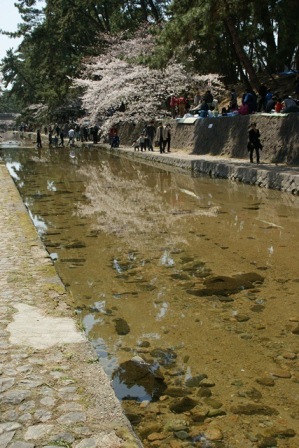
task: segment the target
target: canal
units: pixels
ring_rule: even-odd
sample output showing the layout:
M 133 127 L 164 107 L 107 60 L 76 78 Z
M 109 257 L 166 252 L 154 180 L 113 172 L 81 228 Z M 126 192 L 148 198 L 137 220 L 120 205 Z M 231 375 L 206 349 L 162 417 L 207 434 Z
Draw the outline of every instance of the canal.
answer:
M 8 148 L 2 151 L 4 159 L 40 236 L 63 282 L 72 295 L 74 311 L 92 344 L 128 417 L 146 447 L 177 447 L 184 446 L 245 448 L 260 446 L 268 438 L 279 447 L 299 447 L 299 395 L 298 391 L 299 375 L 299 312 L 298 307 L 299 285 L 299 197 L 274 191 L 203 177 L 193 177 L 187 173 L 135 162 L 93 149 L 34 149 Z

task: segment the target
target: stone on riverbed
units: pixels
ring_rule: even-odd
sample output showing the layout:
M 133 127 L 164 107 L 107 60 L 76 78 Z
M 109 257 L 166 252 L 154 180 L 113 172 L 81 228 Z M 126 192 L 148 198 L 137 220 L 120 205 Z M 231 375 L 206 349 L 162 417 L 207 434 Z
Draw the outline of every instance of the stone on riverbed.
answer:
M 184 398 L 174 400 L 174 401 L 169 407 L 171 411 L 171 412 L 178 413 L 183 413 L 189 411 L 195 407 L 198 403 L 194 400 L 189 397 L 182 397 Z
M 199 387 L 202 380 L 207 378 L 207 375 L 205 374 L 199 374 L 190 378 L 186 379 L 185 384 L 188 387 Z
M 205 279 L 203 283 L 204 288 L 200 289 L 188 290 L 187 292 L 190 294 L 201 297 L 217 295 L 227 296 L 231 294 L 235 294 L 241 291 L 246 289 L 250 289 L 254 288 L 256 283 L 263 283 L 264 279 L 262 276 L 256 273 L 252 272 L 253 273 L 242 274 L 238 274 L 232 277 L 222 276 L 212 276 Z
M 275 384 L 275 382 L 273 378 L 265 377 L 263 378 L 258 378 L 257 377 L 256 382 L 264 386 L 271 387 L 273 387 Z
M 165 368 L 166 367 L 170 366 L 174 364 L 177 357 L 177 355 L 172 349 L 168 349 L 156 348 L 150 352 L 150 355 L 158 361 L 161 366 L 162 364 Z
M 130 332 L 130 328 L 126 320 L 125 320 L 121 318 L 116 318 L 118 319 L 114 319 L 115 323 L 115 329 L 118 335 L 125 335 L 129 333 Z
M 242 415 L 277 415 L 278 413 L 279 412 L 275 409 L 265 405 L 259 404 L 248 403 L 243 405 L 233 406 L 231 409 L 232 413 Z

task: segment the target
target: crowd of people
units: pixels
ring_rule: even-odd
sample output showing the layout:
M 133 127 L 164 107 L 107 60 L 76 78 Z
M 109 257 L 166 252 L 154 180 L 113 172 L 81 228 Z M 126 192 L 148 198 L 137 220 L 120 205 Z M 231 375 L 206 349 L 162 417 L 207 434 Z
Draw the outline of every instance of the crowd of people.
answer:
M 98 143 L 100 138 L 100 128 L 96 125 L 92 126 L 88 126 L 88 124 L 78 124 L 73 122 L 60 125 L 57 122 L 55 125 L 45 126 L 43 130 L 45 135 L 48 137 L 48 143 L 50 147 L 65 147 L 65 139 L 67 140 L 66 143 L 67 146 L 74 146 L 76 141 L 85 142 L 89 142 Z M 36 139 L 37 147 L 42 148 L 41 130 L 37 129 Z
M 239 99 L 235 88 L 232 88 L 230 92 L 229 104 L 219 111 L 219 102 L 214 96 L 211 90 L 208 90 L 202 95 L 198 89 L 191 100 L 187 95 L 176 96 L 171 94 L 167 104 L 171 114 L 172 118 L 187 118 L 192 117 L 199 118 L 234 115 L 246 115 L 254 113 L 290 113 L 299 112 L 299 75 L 295 79 L 294 88 L 295 98 L 288 95 L 281 95 L 272 91 L 272 89 L 262 84 L 257 92 L 247 88 Z
M 175 95 L 171 95 L 168 100 L 167 105 L 170 110 L 172 118 L 185 118 L 193 116 L 199 116 L 203 118 L 208 116 L 208 111 L 218 110 L 218 101 L 214 97 L 211 90 L 207 90 L 202 96 L 198 89 L 195 94 L 193 99 L 188 98 L 188 95 L 183 95 L 176 97 Z
M 242 102 L 238 110 L 240 114 L 245 115 L 258 112 L 271 113 L 294 113 L 299 112 L 299 105 L 298 100 L 287 95 L 282 96 L 274 92 L 264 84 L 262 84 L 259 89 L 257 94 L 254 92 L 247 89 L 242 98 Z M 299 87 L 299 76 L 296 80 Z M 297 88 L 295 82 L 295 94 Z
M 161 154 L 167 152 L 171 152 L 170 148 L 171 140 L 171 125 L 168 123 L 164 125 L 160 122 L 156 130 L 155 126 L 154 121 L 152 121 L 146 125 L 140 135 L 137 139 L 133 141 L 132 146 L 134 149 L 134 151 L 154 151 L 154 146 L 158 147 Z
M 235 88 L 231 89 L 228 105 L 219 110 L 219 103 L 209 88 L 203 95 L 197 90 L 192 99 L 182 94 L 177 97 L 173 94 L 168 98 L 167 105 L 173 119 L 180 118 L 199 118 L 223 116 L 245 115 L 257 113 L 294 113 L 299 112 L 299 73 L 294 84 L 295 98 L 286 95 L 282 97 L 262 83 L 257 93 L 247 88 L 239 99 Z M 78 124 L 73 122 L 62 125 L 57 124 L 44 127 L 44 134 L 48 136 L 49 147 L 75 146 L 75 142 L 89 142 L 98 143 L 102 133 L 98 125 L 92 125 L 87 121 Z M 151 120 L 144 127 L 138 138 L 131 143 L 135 151 L 154 151 L 155 146 L 161 154 L 171 151 L 171 123 L 164 124 L 160 122 L 156 127 L 155 121 Z M 253 163 L 253 157 L 255 152 L 257 164 L 261 160 L 259 151 L 263 148 L 260 139 L 260 133 L 254 122 L 249 127 L 247 148 L 249 152 L 250 163 Z M 111 148 L 117 148 L 120 144 L 120 140 L 117 127 L 113 124 L 104 138 L 104 142 L 108 142 Z M 37 129 L 36 137 L 37 148 L 42 148 L 41 130 Z M 22 130 L 27 130 L 26 126 L 22 123 Z M 122 110 L 126 106 L 122 103 Z

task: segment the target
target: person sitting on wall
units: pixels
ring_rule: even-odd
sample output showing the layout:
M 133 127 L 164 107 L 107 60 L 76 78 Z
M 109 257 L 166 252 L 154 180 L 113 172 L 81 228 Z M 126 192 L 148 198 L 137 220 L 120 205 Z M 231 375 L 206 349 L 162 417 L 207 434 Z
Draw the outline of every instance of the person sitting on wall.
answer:
M 210 90 L 207 90 L 203 98 L 204 101 L 208 104 L 208 108 L 210 108 L 212 105 L 214 97 L 213 96 Z
M 186 99 L 182 94 L 177 100 L 178 113 L 179 117 L 183 117 L 185 113 L 186 103 Z
M 266 101 L 265 100 L 268 90 L 267 86 L 263 83 L 260 87 L 258 91 L 259 97 L 257 110 L 260 112 L 264 110 L 266 105 Z
M 283 106 L 281 112 L 284 113 L 292 113 L 299 112 L 299 109 L 296 103 L 291 97 L 287 96 L 286 95 L 283 99 L 282 106 Z
M 210 105 L 210 110 L 214 112 L 212 113 L 216 112 L 219 112 L 219 104 L 218 100 L 214 98 L 211 107 Z
M 247 104 L 244 104 L 242 103 L 239 108 L 239 114 L 242 115 L 248 115 L 250 113 L 249 108 Z
M 205 98 L 203 98 L 203 100 L 200 106 L 199 113 L 200 117 L 202 117 L 203 118 L 208 116 L 208 112 L 209 108 L 208 104 Z
M 248 89 L 246 89 L 246 91 L 243 96 L 242 100 L 242 104 L 245 105 L 249 106 L 248 107 L 249 114 L 254 113 L 257 109 L 256 97 L 254 93 Z
M 266 104 L 265 111 L 267 113 L 271 113 L 274 109 L 275 111 L 275 107 L 277 99 L 275 96 L 273 96 L 269 99 L 268 100 Z
M 230 109 L 232 110 L 236 110 L 238 109 L 237 98 L 237 94 L 235 89 L 233 88 L 231 89 L 230 98 Z
M 280 113 L 282 109 L 282 107 L 283 107 L 281 98 L 277 98 L 275 106 L 275 111 L 276 113 Z
M 195 94 L 194 97 L 193 101 L 194 109 L 196 109 L 200 106 L 201 96 L 199 89 Z
M 272 100 L 273 94 L 270 88 L 268 90 L 267 88 L 267 93 L 265 97 L 265 103 L 267 106 L 267 103 L 271 98 Z
M 176 118 L 177 112 L 177 97 L 176 99 L 175 95 L 171 95 L 169 102 L 169 106 L 171 111 L 171 114 L 172 118 Z
M 223 115 L 221 116 L 227 116 L 228 112 L 227 108 L 225 107 L 223 107 L 222 110 L 221 114 Z

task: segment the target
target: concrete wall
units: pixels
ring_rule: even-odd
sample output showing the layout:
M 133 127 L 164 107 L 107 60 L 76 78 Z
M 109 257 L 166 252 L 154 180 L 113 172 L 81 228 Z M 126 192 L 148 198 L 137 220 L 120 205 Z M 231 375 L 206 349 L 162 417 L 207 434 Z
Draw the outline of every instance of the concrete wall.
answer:
M 175 120 L 167 120 L 171 123 L 172 129 L 172 147 L 187 153 L 198 154 L 205 154 L 237 158 L 241 158 L 248 159 L 247 145 L 248 127 L 251 122 L 256 122 L 261 134 L 261 141 L 264 146 L 261 157 L 264 162 L 281 163 L 286 163 L 292 165 L 299 164 L 299 113 L 284 116 L 278 115 L 259 115 L 197 119 L 194 124 L 185 124 L 179 123 Z M 146 123 L 139 123 L 135 124 L 124 123 L 119 126 L 119 131 L 121 144 L 130 146 L 133 140 L 139 136 Z

